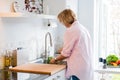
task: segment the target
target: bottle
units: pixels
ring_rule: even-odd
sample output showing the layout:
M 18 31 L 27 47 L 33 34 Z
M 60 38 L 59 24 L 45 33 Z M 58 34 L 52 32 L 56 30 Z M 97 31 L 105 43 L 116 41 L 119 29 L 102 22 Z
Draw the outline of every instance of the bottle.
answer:
M 103 69 L 106 69 L 107 68 L 106 59 L 103 59 Z
M 101 68 L 103 67 L 103 58 L 101 57 L 100 56 L 99 61 L 98 67 Z
M 10 65 L 10 56 L 9 51 L 6 50 L 5 57 L 5 67 L 9 67 Z
M 16 49 L 12 51 L 12 58 L 11 63 L 12 67 L 18 66 L 17 65 L 17 50 Z
M 9 59 L 8 67 L 11 68 L 12 66 L 12 52 L 13 54 L 12 50 L 10 50 L 6 53 L 8 54 L 8 61 Z
M 1 52 L 0 54 L 0 69 L 4 69 L 5 66 L 4 65 L 5 63 L 4 62 L 5 58 L 3 54 Z

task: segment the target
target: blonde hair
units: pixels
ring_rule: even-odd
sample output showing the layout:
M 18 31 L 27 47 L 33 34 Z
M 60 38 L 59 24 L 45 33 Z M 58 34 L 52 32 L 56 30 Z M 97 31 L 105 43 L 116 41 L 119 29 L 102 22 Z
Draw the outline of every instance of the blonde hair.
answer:
M 74 12 L 70 9 L 67 9 L 63 10 L 60 14 L 59 12 L 58 17 L 59 21 L 65 24 L 71 24 L 76 20 L 76 16 Z

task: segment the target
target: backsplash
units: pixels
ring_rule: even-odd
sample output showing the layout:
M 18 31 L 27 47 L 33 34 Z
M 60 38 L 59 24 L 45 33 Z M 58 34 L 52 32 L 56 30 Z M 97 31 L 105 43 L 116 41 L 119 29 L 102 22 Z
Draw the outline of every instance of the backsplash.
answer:
M 63 43 L 63 36 L 65 28 L 61 25 L 58 26 L 60 27 L 51 28 L 53 27 L 49 27 L 45 24 L 47 24 L 47 20 L 38 18 L 32 18 L 28 17 L 26 18 L 20 17 L 22 18 L 1 18 L 0 24 L 0 28 L 4 28 L 1 30 L 4 31 L 4 38 L 0 35 L 0 41 L 1 39 L 0 43 L 3 43 L 4 41 L 4 46 L 2 46 L 1 44 L 0 49 L 4 49 L 13 50 L 17 48 L 23 48 L 20 50 L 18 50 L 18 53 L 21 57 L 22 58 L 27 61 L 27 60 L 30 61 L 40 57 L 42 52 L 43 53 L 44 53 L 45 39 L 45 35 L 48 31 L 49 32 L 52 34 L 52 40 L 54 45 L 54 49 L 53 49 L 55 53 L 62 45 Z M 2 41 L 3 38 L 4 40 Z

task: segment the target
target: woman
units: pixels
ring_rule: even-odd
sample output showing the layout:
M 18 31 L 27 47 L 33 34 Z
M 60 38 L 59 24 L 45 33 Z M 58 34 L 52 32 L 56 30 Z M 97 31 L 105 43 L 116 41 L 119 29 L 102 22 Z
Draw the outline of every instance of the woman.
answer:
M 89 33 L 86 29 L 86 28 L 81 25 L 77 20 L 76 16 L 73 11 L 69 9 L 66 9 L 64 10 L 60 13 L 59 12 L 58 18 L 61 23 L 67 28 L 65 33 L 64 36 L 64 43 L 63 48 L 60 55 L 50 61 L 51 63 L 55 63 L 57 61 L 61 60 L 66 59 L 67 62 L 66 75 L 67 80 L 70 80 L 68 79 L 72 76 L 74 76 L 80 79 L 77 80 L 93 80 L 92 77 L 92 65 L 91 50 L 92 52 L 91 45 L 91 41 Z

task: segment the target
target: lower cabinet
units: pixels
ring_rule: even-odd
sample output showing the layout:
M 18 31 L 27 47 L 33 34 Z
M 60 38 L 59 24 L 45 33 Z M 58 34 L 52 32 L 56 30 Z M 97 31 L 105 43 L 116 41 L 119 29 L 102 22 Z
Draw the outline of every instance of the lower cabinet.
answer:
M 48 75 L 43 75 L 39 74 L 41 75 L 35 74 L 31 74 L 29 78 L 28 79 L 24 79 L 25 80 L 66 80 L 65 77 L 65 70 L 66 69 L 62 70 L 50 76 Z M 19 79 L 19 80 L 23 80 L 23 79 Z
M 65 77 L 65 70 L 64 70 L 57 72 L 57 73 L 52 75 L 45 79 L 43 80 L 66 80 Z

